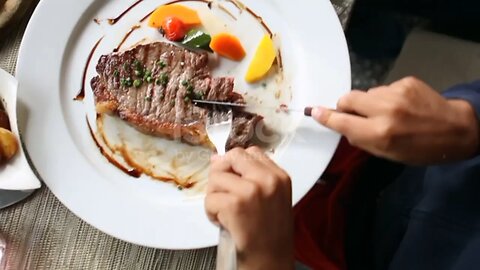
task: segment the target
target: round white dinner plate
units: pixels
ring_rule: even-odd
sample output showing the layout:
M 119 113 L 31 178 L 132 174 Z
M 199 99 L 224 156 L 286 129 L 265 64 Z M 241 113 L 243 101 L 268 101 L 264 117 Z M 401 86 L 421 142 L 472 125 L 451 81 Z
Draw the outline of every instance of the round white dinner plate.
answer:
M 190 198 L 170 184 L 151 180 L 147 178 L 134 179 L 111 165 L 100 153 L 91 137 L 85 120 L 86 106 L 72 100 L 80 88 L 85 62 L 94 44 L 103 36 L 107 36 L 113 31 L 126 33 L 128 29 L 156 7 L 168 1 L 162 0 L 142 0 L 113 28 L 104 23 L 97 25 L 93 19 L 114 17 L 137 1 L 51 0 L 41 0 L 27 28 L 20 50 L 16 74 L 19 82 L 18 96 L 21 107 L 25 108 L 19 125 L 31 160 L 45 183 L 61 202 L 83 220 L 102 231 L 119 239 L 145 246 L 169 249 L 189 249 L 213 246 L 218 243 L 218 229 L 208 221 L 204 211 L 203 198 Z M 347 46 L 341 26 L 332 6 L 328 0 L 287 1 L 283 0 L 242 0 L 244 4 L 260 15 L 281 39 L 281 51 L 286 72 L 291 79 L 292 99 L 290 107 L 301 108 L 307 105 L 320 105 L 335 107 L 336 101 L 350 89 L 350 66 Z M 275 152 L 273 157 L 292 177 L 294 203 L 298 202 L 316 182 L 327 166 L 335 151 L 340 135 L 321 127 L 310 118 L 299 116 L 294 134 L 282 151 Z M 98 54 L 110 53 L 111 47 L 100 45 Z M 98 59 L 95 54 L 89 68 L 91 74 Z

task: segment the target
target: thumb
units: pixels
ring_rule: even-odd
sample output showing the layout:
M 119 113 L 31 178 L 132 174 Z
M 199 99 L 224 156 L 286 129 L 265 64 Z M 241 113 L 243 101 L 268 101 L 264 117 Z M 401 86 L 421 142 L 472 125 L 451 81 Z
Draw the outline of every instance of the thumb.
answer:
M 322 107 L 314 107 L 313 109 L 312 107 L 311 114 L 312 118 L 321 124 L 328 127 L 327 125 L 329 122 L 330 117 L 332 114 L 332 110 Z
M 374 130 L 373 125 L 374 123 L 363 117 L 356 115 L 349 114 L 326 108 L 322 107 L 316 107 L 311 109 L 311 114 L 312 118 L 322 125 L 339 133 L 345 136 L 350 139 L 358 138 L 371 137 Z

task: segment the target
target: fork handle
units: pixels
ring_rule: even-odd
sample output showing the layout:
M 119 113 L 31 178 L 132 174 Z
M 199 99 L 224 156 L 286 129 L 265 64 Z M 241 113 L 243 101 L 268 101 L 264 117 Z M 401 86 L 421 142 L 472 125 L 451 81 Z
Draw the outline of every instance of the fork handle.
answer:
M 219 244 L 217 250 L 217 255 L 216 270 L 237 270 L 237 264 L 236 249 L 235 244 L 229 232 L 222 227 L 221 226 L 220 231 Z
M 237 270 L 237 264 L 236 249 L 235 244 L 229 232 L 222 227 L 220 227 L 219 240 L 219 244 L 217 248 L 217 253 L 216 270 Z M 217 154 L 221 156 L 225 155 L 226 152 L 225 147 L 217 147 Z

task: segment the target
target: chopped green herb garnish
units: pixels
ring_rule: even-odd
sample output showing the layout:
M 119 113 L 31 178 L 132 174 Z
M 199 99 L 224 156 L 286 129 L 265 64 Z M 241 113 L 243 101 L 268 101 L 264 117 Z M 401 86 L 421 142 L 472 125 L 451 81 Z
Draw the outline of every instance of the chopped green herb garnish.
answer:
M 153 82 L 153 78 L 149 76 L 150 77 L 148 77 L 144 80 L 148 83 L 152 83 Z
M 169 103 L 173 106 L 175 106 L 175 101 L 173 100 Z
M 194 89 L 193 85 L 189 84 L 186 89 L 187 91 L 187 93 L 193 93 Z
M 154 80 L 150 77 L 152 77 L 152 72 L 150 70 L 146 70 L 144 73 L 144 78 L 143 76 L 144 81 L 147 81 L 149 77 L 150 78 L 150 82 L 149 83 Z
M 158 60 L 157 63 L 161 69 L 165 68 L 167 66 L 165 62 L 162 60 Z
M 177 185 L 178 190 L 181 191 L 184 189 L 183 187 L 179 185 L 178 187 Z
M 134 72 L 135 76 L 140 77 L 144 76 L 143 75 L 143 71 L 141 70 L 135 70 Z
M 151 102 L 152 101 L 152 97 L 151 96 L 147 96 L 146 95 L 145 100 Z
M 185 96 L 184 99 L 185 102 L 189 102 L 190 101 L 190 97 L 189 96 Z
M 114 78 L 115 77 L 119 77 L 119 73 L 120 74 L 118 70 L 119 69 L 115 69 L 113 73 Z
M 187 86 L 188 85 L 188 81 L 186 80 L 184 80 L 181 82 L 182 86 Z
M 262 87 L 265 88 L 267 87 L 267 83 L 262 83 Z
M 139 79 L 135 79 L 137 80 L 134 80 L 133 85 L 135 88 L 139 88 L 143 83 L 143 81 Z
M 123 67 L 125 71 L 129 71 L 130 67 L 130 64 L 127 60 L 123 65 Z
M 129 77 L 125 78 L 121 78 L 120 81 L 121 86 L 130 87 L 131 87 L 133 83 L 131 78 Z
M 204 98 L 204 94 L 200 92 L 196 92 L 195 95 L 195 99 L 198 100 L 203 100 Z
M 140 70 L 142 67 L 142 65 L 140 61 L 136 59 L 135 61 L 134 59 L 133 66 L 134 66 L 136 70 Z
M 167 86 L 167 85 L 169 81 L 169 77 L 166 73 L 162 73 L 159 78 L 157 82 L 157 84 L 165 86 Z

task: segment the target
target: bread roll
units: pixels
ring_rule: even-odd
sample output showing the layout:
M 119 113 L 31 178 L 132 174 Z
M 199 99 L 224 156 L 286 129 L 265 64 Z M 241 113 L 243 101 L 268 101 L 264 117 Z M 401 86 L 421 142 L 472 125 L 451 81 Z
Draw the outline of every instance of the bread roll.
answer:
M 10 131 L 6 129 L 2 128 L 0 128 L 0 163 L 4 163 L 8 161 L 15 156 L 15 155 L 18 151 L 19 145 L 18 146 L 18 141 L 15 135 Z

